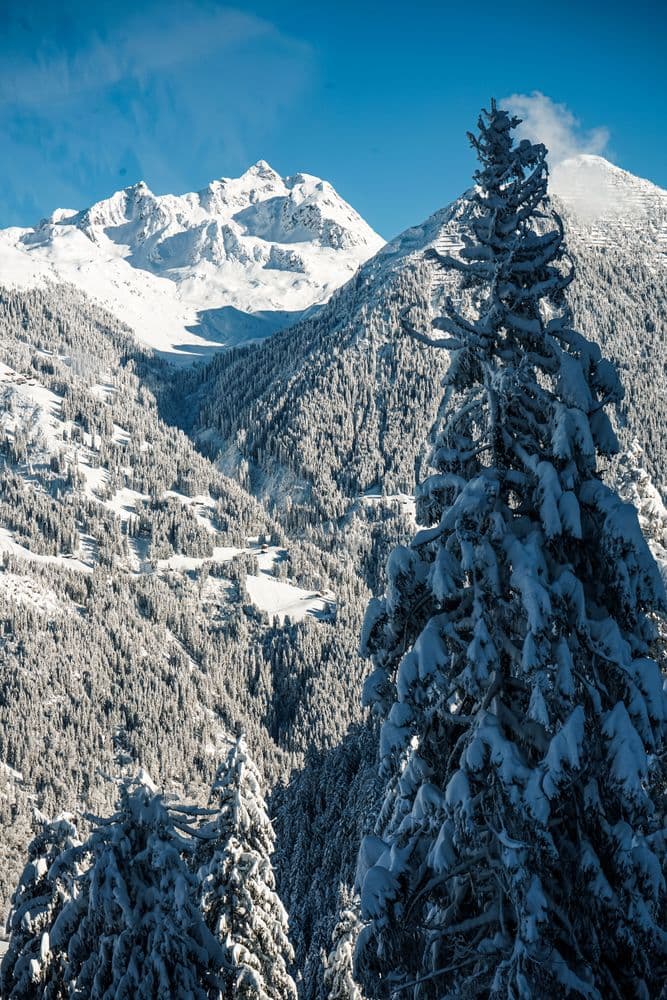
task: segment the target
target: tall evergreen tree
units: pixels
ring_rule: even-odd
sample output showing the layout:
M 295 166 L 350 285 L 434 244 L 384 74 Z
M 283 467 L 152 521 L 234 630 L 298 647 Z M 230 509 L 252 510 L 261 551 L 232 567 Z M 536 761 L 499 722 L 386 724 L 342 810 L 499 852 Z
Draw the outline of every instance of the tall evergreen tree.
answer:
M 196 881 L 182 858 L 191 851 L 191 840 L 178 832 L 176 819 L 144 771 L 137 778 L 122 785 L 118 810 L 111 818 L 100 820 L 82 849 L 90 858 L 90 866 L 82 880 L 78 897 L 63 912 L 54 926 L 54 939 L 62 950 L 67 949 L 69 996 L 78 1000 L 147 1000 L 216 1000 L 220 995 L 219 971 L 223 963 L 222 949 L 208 930 L 198 907 Z
M 666 704 L 659 671 L 649 652 L 654 632 L 648 613 L 664 604 L 664 589 L 639 527 L 636 512 L 603 483 L 597 461 L 618 450 L 606 408 L 623 396 L 616 372 L 597 347 L 573 329 L 563 292 L 574 276 L 565 254 L 562 223 L 548 205 L 546 148 L 512 138 L 518 120 L 492 103 L 471 140 L 480 160 L 471 207 L 471 236 L 457 258 L 434 255 L 438 266 L 457 269 L 470 293 L 470 316 L 464 317 L 450 303 L 434 325 L 445 337 L 416 336 L 452 351 L 433 460 L 436 471 L 419 490 L 418 519 L 428 526 L 387 560 L 387 594 L 368 608 L 361 645 L 376 667 L 366 685 L 366 699 L 382 716 L 380 755 L 388 789 L 374 837 L 365 839 L 360 857 L 363 928 L 358 947 L 358 965 L 375 990 L 400 997 L 455 998 L 657 997 L 667 970 L 667 914 L 664 875 L 665 833 L 651 797 L 651 756 L 664 751 Z
M 323 980 L 327 1000 L 364 1000 L 361 990 L 354 978 L 353 961 L 357 938 L 361 927 L 358 909 L 358 902 L 346 887 L 342 885 L 340 896 L 340 906 L 338 919 L 332 935 L 332 948 L 325 961 Z
M 60 1000 L 66 996 L 64 981 L 64 956 L 51 947 L 50 933 L 54 922 L 75 891 L 76 865 L 62 864 L 62 857 L 78 845 L 77 832 L 69 817 L 63 815 L 50 822 L 44 822 L 28 848 L 28 860 L 12 900 L 12 908 L 8 918 L 9 944 L 0 966 L 0 995 L 7 1000 Z
M 287 914 L 277 894 L 271 859 L 275 838 L 264 800 L 260 775 L 248 752 L 244 735 L 239 735 L 217 775 L 212 791 L 211 801 L 218 813 L 203 832 L 206 836 L 199 875 L 201 886 L 201 905 L 209 927 L 223 945 L 227 970 L 223 1000 L 296 1000 L 296 990 L 286 965 L 293 960 L 293 951 L 288 938 Z

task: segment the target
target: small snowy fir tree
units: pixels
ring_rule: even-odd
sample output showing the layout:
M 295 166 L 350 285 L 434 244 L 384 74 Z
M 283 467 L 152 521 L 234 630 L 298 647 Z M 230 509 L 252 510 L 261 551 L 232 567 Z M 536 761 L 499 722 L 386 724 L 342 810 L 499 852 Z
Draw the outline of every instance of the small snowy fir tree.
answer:
M 225 763 L 220 767 L 212 790 L 211 803 L 218 813 L 203 831 L 205 838 L 199 875 L 201 887 L 201 904 L 208 926 L 222 944 L 225 955 L 226 981 L 223 1000 L 296 1000 L 296 989 L 286 967 L 293 958 L 293 951 L 288 938 L 287 914 L 277 894 L 271 859 L 275 838 L 264 800 L 260 775 L 249 755 L 244 736 L 240 735 L 231 749 Z
M 353 971 L 353 960 L 357 939 L 361 926 L 358 910 L 358 903 L 346 887 L 341 887 L 339 917 L 332 936 L 333 947 L 326 960 L 323 981 L 327 1000 L 363 1000 L 362 991 L 355 981 Z
M 467 319 L 448 302 L 435 338 L 411 332 L 452 352 L 433 460 L 436 471 L 419 490 L 418 519 L 426 528 L 388 558 L 386 596 L 368 606 L 361 649 L 375 661 L 364 695 L 382 718 L 380 753 L 387 791 L 375 834 L 363 841 L 359 865 L 364 926 L 357 946 L 358 970 L 374 991 L 402 998 L 586 998 L 657 997 L 667 971 L 664 820 L 652 800 L 649 757 L 664 753 L 666 705 L 659 669 L 649 654 L 655 631 L 648 614 L 665 603 L 663 585 L 639 528 L 636 511 L 602 482 L 597 461 L 618 451 L 606 409 L 623 395 L 614 367 L 574 327 L 562 293 L 574 276 L 564 252 L 563 227 L 547 201 L 546 149 L 511 136 L 518 121 L 492 103 L 471 139 L 481 162 L 471 200 L 472 234 L 457 258 L 431 254 L 439 266 L 458 270 L 472 302 Z
M 28 852 L 29 859 L 13 897 L 7 927 L 10 936 L 8 946 L 0 967 L 0 995 L 7 1000 L 59 1000 L 67 995 L 63 978 L 64 962 L 63 955 L 52 949 L 50 938 L 53 923 L 75 890 L 76 866 L 60 863 L 63 856 L 79 844 L 76 829 L 68 815 L 63 815 L 50 822 L 44 822 L 41 829 L 29 845 Z
M 182 857 L 191 851 L 191 838 L 178 832 L 176 819 L 144 771 L 133 780 L 122 783 L 118 811 L 108 819 L 99 820 L 83 848 L 92 859 L 77 898 L 54 925 L 54 935 L 61 944 L 67 940 L 69 996 L 78 1000 L 173 1000 L 211 1000 L 220 996 L 218 973 L 222 963 L 222 949 L 207 928 L 198 907 L 196 882 Z M 67 935 L 59 924 L 69 929 Z

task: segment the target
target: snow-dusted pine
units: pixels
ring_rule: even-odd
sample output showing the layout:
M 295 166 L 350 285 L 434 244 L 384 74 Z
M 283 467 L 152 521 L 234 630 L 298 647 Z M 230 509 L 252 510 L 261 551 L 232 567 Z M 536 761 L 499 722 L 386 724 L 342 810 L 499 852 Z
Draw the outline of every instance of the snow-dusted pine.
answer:
M 433 460 L 436 471 L 420 488 L 418 517 L 427 527 L 389 557 L 387 594 L 368 608 L 361 649 L 375 661 L 365 696 L 383 718 L 380 753 L 388 790 L 374 837 L 365 838 L 360 857 L 364 927 L 358 945 L 358 966 L 376 994 L 442 998 L 657 997 L 667 970 L 664 818 L 652 803 L 650 758 L 664 751 L 666 705 L 659 669 L 650 654 L 654 633 L 649 614 L 665 603 L 662 582 L 640 531 L 636 510 L 602 482 L 599 463 L 618 449 L 606 409 L 623 397 L 616 371 L 596 346 L 573 329 L 563 292 L 575 276 L 565 254 L 562 224 L 548 203 L 545 147 L 512 139 L 518 121 L 492 103 L 472 141 L 482 164 L 475 175 L 473 236 L 457 258 L 435 256 L 439 265 L 460 270 L 473 304 L 466 318 L 450 305 L 433 326 L 443 336 L 430 338 L 452 352 Z
M 332 935 L 332 948 L 325 961 L 323 981 L 327 1000 L 364 1000 L 362 992 L 354 977 L 353 962 L 357 939 L 361 926 L 359 914 L 359 902 L 346 887 L 342 885 L 340 895 L 340 906 L 338 919 Z
M 224 947 L 226 974 L 224 1000 L 296 1000 L 296 988 L 286 966 L 293 960 L 293 950 L 289 941 L 287 914 L 277 894 L 271 858 L 274 849 L 275 835 L 266 807 L 260 774 L 249 754 L 244 735 L 239 735 L 218 772 L 212 789 L 211 804 L 218 812 L 201 833 L 206 837 L 201 852 L 202 863 L 199 871 L 201 904 L 208 926 Z
M 64 956 L 51 948 L 50 933 L 53 923 L 75 890 L 76 865 L 62 865 L 61 856 L 79 844 L 76 829 L 69 816 L 62 815 L 51 822 L 45 822 L 28 847 L 28 860 L 13 896 L 7 927 L 10 936 L 7 950 L 0 966 L 0 995 L 7 1000 L 55 1000 L 66 996 L 63 983 Z
M 183 860 L 192 850 L 191 840 L 177 830 L 182 820 L 171 811 L 144 771 L 122 785 L 116 814 L 99 822 L 81 849 L 91 860 L 85 875 L 80 881 L 78 897 L 64 909 L 53 927 L 54 943 L 67 954 L 68 996 L 77 1000 L 173 1000 L 216 1000 L 220 995 L 219 971 L 223 962 L 222 949 L 209 931 L 198 908 L 196 880 Z

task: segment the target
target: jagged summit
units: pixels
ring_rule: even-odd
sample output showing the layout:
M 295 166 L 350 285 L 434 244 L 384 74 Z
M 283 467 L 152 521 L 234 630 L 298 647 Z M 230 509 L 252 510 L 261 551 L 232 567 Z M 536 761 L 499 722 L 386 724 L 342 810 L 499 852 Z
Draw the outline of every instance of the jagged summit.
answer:
M 227 226 L 240 238 L 261 240 L 267 243 L 302 243 L 350 251 L 357 264 L 369 254 L 352 252 L 357 248 L 377 249 L 382 241 L 328 182 L 307 173 L 299 173 L 283 178 L 265 160 L 260 160 L 237 178 L 219 178 L 200 191 L 178 195 L 155 195 L 143 180 L 127 187 L 79 212 L 59 209 L 37 229 L 53 234 L 50 227 L 75 225 L 96 241 L 104 236 L 115 243 L 127 245 L 133 253 L 148 236 L 154 237 L 153 250 L 177 234 L 194 233 L 206 227 L 209 237 L 220 241 L 217 252 L 220 259 L 245 261 L 247 257 L 266 264 L 271 255 L 271 248 L 248 244 L 243 250 L 209 228 Z M 168 260 L 168 269 L 193 264 L 204 251 L 200 240 L 180 240 L 180 254 L 171 245 L 167 254 L 155 252 L 150 259 L 157 265 Z M 34 242 L 29 234 L 25 239 Z M 135 224 L 135 229 L 124 228 Z
M 251 175 L 268 176 L 279 178 L 280 176 L 270 165 L 266 160 L 261 159 L 248 168 L 243 176 Z
M 238 177 L 213 179 L 203 190 L 179 195 L 155 195 L 143 179 L 82 210 L 58 209 L 34 228 L 0 231 L 0 270 L 6 282 L 30 286 L 46 279 L 71 282 L 89 293 L 134 327 L 139 339 L 176 359 L 190 361 L 220 347 L 262 337 L 299 318 L 308 309 L 322 303 L 383 245 L 382 240 L 328 182 L 303 172 L 282 178 L 265 160 L 259 160 Z

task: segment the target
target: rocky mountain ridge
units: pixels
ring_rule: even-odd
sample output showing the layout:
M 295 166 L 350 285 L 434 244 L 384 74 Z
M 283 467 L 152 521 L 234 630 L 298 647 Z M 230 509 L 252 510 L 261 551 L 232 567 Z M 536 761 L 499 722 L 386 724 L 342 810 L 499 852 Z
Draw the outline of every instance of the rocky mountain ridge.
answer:
M 58 209 L 34 228 L 0 230 L 0 275 L 4 283 L 29 288 L 49 282 L 71 282 L 133 328 L 138 340 L 176 363 L 190 363 L 222 347 L 267 336 L 327 300 L 384 242 L 326 181 L 303 173 L 284 178 L 261 160 L 240 177 L 215 180 L 200 192 L 179 195 L 156 195 L 141 181 L 82 211 Z

